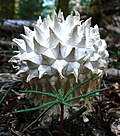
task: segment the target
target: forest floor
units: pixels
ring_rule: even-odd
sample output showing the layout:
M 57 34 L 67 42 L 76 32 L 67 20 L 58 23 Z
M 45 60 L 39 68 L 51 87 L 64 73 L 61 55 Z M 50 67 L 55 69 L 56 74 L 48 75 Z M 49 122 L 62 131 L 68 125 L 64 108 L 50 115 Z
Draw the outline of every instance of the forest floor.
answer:
M 96 102 L 92 103 L 94 110 L 89 112 L 85 106 L 84 108 L 84 106 L 77 110 L 73 110 L 71 109 L 70 115 L 69 117 L 64 119 L 64 124 L 62 136 L 115 136 L 119 136 L 120 134 L 120 88 L 118 83 L 114 83 L 110 81 L 105 81 L 105 79 L 104 78 L 104 82 L 109 89 L 101 93 L 105 94 L 99 99 L 96 99 Z M 58 131 L 60 122 L 59 121 L 59 115 L 51 115 L 49 121 L 38 121 L 24 132 L 22 134 L 22 130 L 33 121 L 37 118 L 38 114 L 38 112 L 33 112 L 35 111 L 29 112 L 19 113 L 18 114 L 12 112 L 16 109 L 24 109 L 34 107 L 34 104 L 29 101 L 31 100 L 26 99 L 23 94 L 18 94 L 18 90 L 23 89 L 23 85 L 21 81 L 17 82 L 15 82 L 11 88 L 11 84 L 6 84 L 6 86 L 2 87 L 2 92 L 0 96 L 1 97 L 0 116 L 0 136 L 58 136 Z M 87 112 L 87 114 L 83 114 Z

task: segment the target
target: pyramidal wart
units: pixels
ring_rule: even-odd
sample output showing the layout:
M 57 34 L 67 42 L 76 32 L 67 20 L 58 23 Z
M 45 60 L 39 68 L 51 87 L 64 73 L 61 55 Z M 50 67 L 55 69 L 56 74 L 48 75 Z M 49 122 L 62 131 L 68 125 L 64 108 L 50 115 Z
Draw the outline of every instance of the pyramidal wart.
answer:
M 17 75 L 27 75 L 26 80 L 28 82 L 36 81 L 35 82 L 39 87 L 36 88 L 39 90 L 51 92 L 54 86 L 57 90 L 62 88 L 65 92 L 68 91 L 70 86 L 73 86 L 78 83 L 83 81 L 91 76 L 99 73 L 99 76 L 85 85 L 77 91 L 75 95 L 79 95 L 82 90 L 82 93 L 86 93 L 95 89 L 99 89 L 100 81 L 107 67 L 108 59 L 108 53 L 106 49 L 106 41 L 100 38 L 99 29 L 97 25 L 91 28 L 91 17 L 85 21 L 80 21 L 80 15 L 77 11 L 73 12 L 64 19 L 63 12 L 59 11 L 58 16 L 54 10 L 52 18 L 48 17 L 42 20 L 40 16 L 32 32 L 28 27 L 24 27 L 25 34 L 21 34 L 22 39 L 18 39 L 14 38 L 13 40 L 16 44 L 19 50 L 18 54 L 12 57 L 9 61 L 10 62 L 18 65 L 16 66 L 12 66 L 18 69 Z

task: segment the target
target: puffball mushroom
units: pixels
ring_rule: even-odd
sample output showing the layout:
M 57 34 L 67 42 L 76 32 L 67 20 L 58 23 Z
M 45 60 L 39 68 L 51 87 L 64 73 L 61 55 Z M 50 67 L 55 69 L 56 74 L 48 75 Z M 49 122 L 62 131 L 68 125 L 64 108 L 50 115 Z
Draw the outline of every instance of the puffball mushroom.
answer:
M 91 81 L 85 86 L 80 90 L 78 91 L 76 95 L 80 93 L 78 92 L 84 90 L 93 91 L 93 88 L 98 89 L 100 82 L 100 78 L 104 73 L 104 72 L 107 67 L 108 57 L 108 53 L 106 49 L 106 41 L 100 38 L 99 29 L 97 25 L 91 28 L 91 17 L 84 22 L 80 20 L 80 15 L 77 11 L 73 12 L 64 19 L 63 12 L 59 11 L 58 16 L 54 10 L 52 18 L 48 17 L 42 20 L 40 16 L 32 32 L 28 27 L 24 26 L 25 34 L 21 34 L 22 39 L 18 39 L 14 38 L 13 41 L 17 45 L 19 50 L 18 54 L 12 57 L 9 62 L 19 64 L 19 70 L 16 75 L 23 74 L 27 75 L 26 81 L 29 82 L 35 79 L 41 87 L 43 91 L 50 91 L 51 87 L 47 87 L 47 85 L 54 86 L 58 89 L 64 88 L 66 92 L 66 86 L 70 86 L 83 81 L 93 75 L 100 73 L 97 79 L 94 80 L 94 85 L 92 81 Z

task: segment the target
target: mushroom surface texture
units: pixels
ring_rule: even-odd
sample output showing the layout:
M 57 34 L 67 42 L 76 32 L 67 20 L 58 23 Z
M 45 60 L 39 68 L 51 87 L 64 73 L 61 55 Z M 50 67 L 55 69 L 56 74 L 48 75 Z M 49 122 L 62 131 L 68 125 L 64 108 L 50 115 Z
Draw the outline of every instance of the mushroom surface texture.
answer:
M 21 34 L 21 39 L 14 38 L 12 42 L 15 42 L 18 47 L 19 51 L 17 55 L 14 56 L 8 61 L 15 64 L 16 62 L 17 66 L 13 66 L 18 69 L 17 75 L 19 74 L 26 75 L 26 82 L 32 82 L 32 80 L 39 83 L 39 88 L 41 85 L 42 91 L 52 91 L 50 86 L 54 86 L 57 88 L 56 90 L 63 88 L 66 92 L 69 87 L 83 81 L 88 78 L 96 74 L 99 74 L 98 78 L 94 80 L 94 84 L 91 80 L 86 86 L 82 87 L 84 94 L 85 89 L 88 92 L 98 88 L 100 84 L 100 80 L 105 72 L 107 67 L 108 59 L 109 55 L 106 49 L 107 46 L 105 40 L 100 38 L 99 29 L 97 25 L 91 28 L 91 18 L 87 19 L 86 21 L 80 20 L 80 15 L 77 11 L 71 12 L 72 13 L 65 18 L 61 9 L 57 15 L 55 11 L 53 11 L 53 17 L 49 16 L 42 20 L 40 16 L 35 26 L 34 25 L 34 30 L 30 30 L 28 27 L 24 26 L 24 30 L 25 34 Z M 78 95 L 79 93 L 75 94 Z

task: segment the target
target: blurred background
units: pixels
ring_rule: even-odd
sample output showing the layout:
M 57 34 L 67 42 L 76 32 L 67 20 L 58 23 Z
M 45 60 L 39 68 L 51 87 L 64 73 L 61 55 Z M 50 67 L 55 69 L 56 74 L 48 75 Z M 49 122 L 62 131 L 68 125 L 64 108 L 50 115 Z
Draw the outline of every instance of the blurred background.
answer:
M 13 55 L 13 50 L 17 49 L 16 48 L 12 43 L 12 39 L 15 37 L 19 38 L 20 33 L 24 33 L 23 28 L 23 26 L 27 26 L 31 28 L 32 29 L 38 18 L 40 16 L 44 18 L 49 14 L 51 17 L 53 9 L 57 12 L 58 12 L 60 8 L 64 13 L 65 18 L 74 9 L 80 12 L 81 18 L 81 20 L 84 20 L 90 17 L 92 17 L 92 26 L 96 25 L 95 24 L 99 25 L 101 38 L 105 38 L 108 45 L 108 47 L 107 48 L 110 54 L 110 58 L 109 67 L 117 71 L 116 77 L 114 78 L 119 79 L 120 75 L 119 68 L 120 70 L 120 0 L 0 0 L 0 73 L 14 73 L 14 71 L 10 64 L 9 65 L 8 61 Z M 15 48 L 12 48 L 11 49 L 12 45 Z M 112 72 L 110 73 L 114 73 L 116 72 Z
M 0 21 L 2 21 L 6 19 L 10 19 L 29 20 L 34 20 L 38 19 L 38 16 L 42 16 L 42 18 L 46 17 L 49 13 L 50 15 L 52 14 L 52 10 L 55 9 L 57 13 L 59 9 L 62 9 L 63 12 L 65 17 L 74 9 L 80 12 L 83 19 L 84 18 L 90 16 L 94 17 L 92 23 L 94 24 L 98 23 L 101 27 L 102 26 L 106 27 L 110 29 L 115 29 L 115 27 L 120 23 L 116 21 L 120 21 L 119 17 L 118 17 L 120 13 L 120 0 L 0 0 Z M 116 30 L 117 32 L 120 32 L 120 28 L 118 27 L 119 29 L 117 30 L 117 27 Z M 111 27 L 109 26 L 113 24 L 113 26 Z

